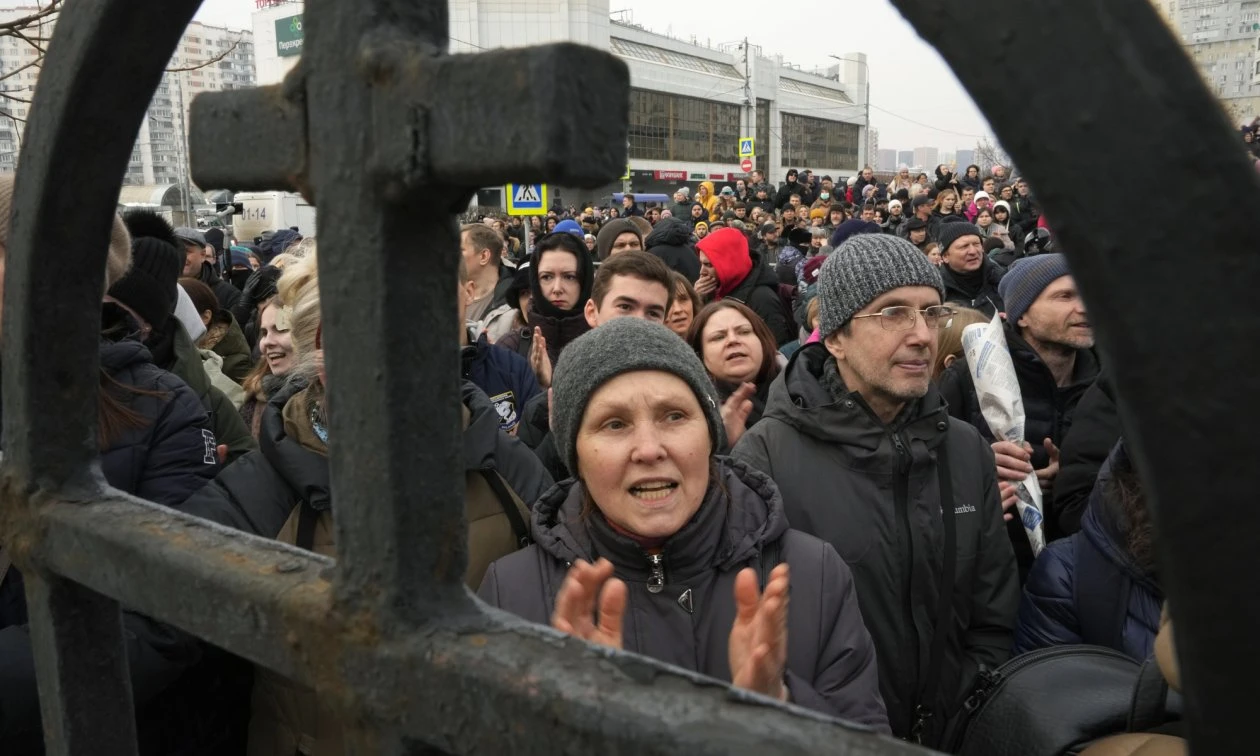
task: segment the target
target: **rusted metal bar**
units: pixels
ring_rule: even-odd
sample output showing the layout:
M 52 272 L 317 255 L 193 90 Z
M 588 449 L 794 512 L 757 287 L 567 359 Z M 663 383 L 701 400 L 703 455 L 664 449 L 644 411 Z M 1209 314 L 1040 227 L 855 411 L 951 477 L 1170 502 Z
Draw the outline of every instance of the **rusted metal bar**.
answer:
M 307 173 L 306 115 L 303 80 L 305 68 L 300 62 L 283 84 L 226 92 L 216 97 L 197 96 L 191 102 L 188 137 L 192 177 L 200 187 L 234 187 L 238 190 L 281 190 L 309 192 Z M 307 194 L 312 202 L 317 198 Z
M 47 53 L 24 139 L 6 258 L 3 336 L 6 355 L 2 379 L 4 402 L 4 459 L 0 474 L 0 538 L 25 573 L 34 653 L 48 752 L 56 756 L 135 753 L 137 744 L 118 604 L 112 600 L 35 569 L 28 557 L 41 490 L 60 489 L 72 496 L 90 495 L 99 488 L 100 474 L 95 470 L 99 323 L 105 259 L 119 188 L 143 116 L 168 59 L 199 1 L 174 0 L 156 8 L 127 0 L 99 0 L 62 15 Z M 119 39 L 146 40 L 120 55 Z
M 639 656 L 602 650 L 496 611 L 447 611 L 419 628 L 393 638 L 383 634 L 370 613 L 345 612 L 331 601 L 331 588 L 323 576 L 331 560 L 128 498 L 113 498 L 87 507 L 69 503 L 50 504 L 41 515 L 44 537 L 35 547 L 46 568 L 120 600 L 128 608 L 168 623 L 317 689 L 395 740 L 362 733 L 361 739 L 389 752 L 391 742 L 425 743 L 451 753 L 554 754 L 557 742 L 574 752 L 621 749 L 650 754 L 927 753 L 811 712 L 786 707 L 734 690 L 716 681 Z
M 923 37 L 937 46 L 987 116 L 1005 146 L 1034 185 L 1085 296 L 1107 368 L 1115 376 L 1129 444 L 1155 506 L 1162 580 L 1175 621 L 1191 744 L 1195 753 L 1242 753 L 1255 750 L 1250 723 L 1260 695 L 1250 682 L 1260 676 L 1260 655 L 1253 653 L 1254 629 L 1260 621 L 1260 594 L 1223 589 L 1220 577 L 1253 575 L 1255 534 L 1260 531 L 1260 509 L 1253 507 L 1260 480 L 1249 450 L 1260 422 L 1260 375 L 1250 346 L 1260 328 L 1260 312 L 1254 305 L 1254 281 L 1260 278 L 1260 244 L 1254 228 L 1260 213 L 1260 184 L 1223 112 L 1162 20 L 1147 0 L 1063 0 L 1016 4 L 996 18 L 977 6 L 893 0 Z M 983 23 L 988 43 L 977 46 L 955 32 Z M 1181 208 L 1195 208 L 1196 223 L 1173 220 Z M 1099 206 L 1099 186 L 1105 186 L 1105 204 Z
M 120 610 L 116 601 L 61 577 L 30 573 L 25 576 L 32 643 L 40 689 L 40 700 L 47 755 L 52 756 L 86 756 L 90 754 L 135 754 L 137 750 L 134 712 Z

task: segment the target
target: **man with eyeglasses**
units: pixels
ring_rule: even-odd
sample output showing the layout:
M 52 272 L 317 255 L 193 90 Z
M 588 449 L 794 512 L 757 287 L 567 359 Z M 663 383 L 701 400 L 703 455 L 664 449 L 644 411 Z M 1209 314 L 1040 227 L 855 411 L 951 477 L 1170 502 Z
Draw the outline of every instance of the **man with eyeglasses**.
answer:
M 881 690 L 894 734 L 937 746 L 946 721 L 962 705 L 981 666 L 992 669 L 1008 658 L 1019 594 L 1014 556 L 1004 529 L 992 451 L 973 426 L 951 417 L 931 380 L 939 330 L 950 321 L 939 273 L 925 255 L 904 239 L 885 234 L 862 234 L 845 241 L 824 261 L 817 284 L 822 342 L 802 346 L 772 384 L 762 421 L 746 431 L 732 454 L 774 478 L 793 526 L 831 543 L 852 569 L 864 620 L 877 648 Z
M 998 286 L 1005 303 L 1005 338 L 1018 381 L 1025 415 L 1024 444 L 995 440 L 983 417 L 970 372 L 964 360 L 958 360 L 940 376 L 940 390 L 953 416 L 970 423 L 992 444 L 1003 503 L 1008 519 L 1008 531 L 1023 578 L 1027 575 L 1034 558 L 1020 521 L 1013 516 L 1016 496 L 1014 486 L 1035 469 L 1047 502 L 1052 500 L 1052 488 L 1059 469 L 1059 447 L 1072 424 L 1078 402 L 1100 373 L 1100 364 L 1093 350 L 1094 338 L 1086 311 L 1063 254 L 1052 253 L 1018 259 Z M 1062 533 L 1056 531 L 1057 518 L 1046 517 L 1047 540 Z

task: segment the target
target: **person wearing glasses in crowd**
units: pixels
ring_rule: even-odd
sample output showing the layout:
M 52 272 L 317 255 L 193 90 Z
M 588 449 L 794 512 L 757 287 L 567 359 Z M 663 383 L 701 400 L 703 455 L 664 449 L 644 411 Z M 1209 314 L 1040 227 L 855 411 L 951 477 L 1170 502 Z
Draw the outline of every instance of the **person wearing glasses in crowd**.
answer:
M 939 330 L 952 320 L 938 269 L 910 242 L 885 233 L 852 236 L 824 261 L 818 281 L 821 342 L 802 346 L 771 386 L 763 419 L 744 434 L 732 453 L 777 481 L 792 525 L 833 545 L 853 571 L 863 616 L 874 641 L 880 668 L 880 686 L 894 735 L 933 745 L 939 743 L 946 721 L 962 706 L 981 667 L 992 669 L 1009 657 L 1019 593 L 1014 556 L 1004 525 L 992 450 L 972 425 L 952 417 L 931 380 Z

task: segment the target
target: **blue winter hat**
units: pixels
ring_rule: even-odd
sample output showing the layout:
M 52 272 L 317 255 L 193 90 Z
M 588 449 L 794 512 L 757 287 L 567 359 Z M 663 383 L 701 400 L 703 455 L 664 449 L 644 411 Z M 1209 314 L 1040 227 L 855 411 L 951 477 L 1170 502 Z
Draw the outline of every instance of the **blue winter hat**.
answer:
M 1052 253 L 1023 258 L 1017 261 L 1002 278 L 998 285 L 998 292 L 1005 305 L 1007 321 L 1014 324 L 1025 314 L 1031 305 L 1051 283 L 1061 277 L 1071 275 L 1066 258 L 1061 253 Z
M 853 218 L 840 224 L 833 233 L 830 240 L 830 246 L 837 248 L 851 237 L 858 234 L 875 233 L 883 232 L 878 224 L 868 221 L 864 221 L 859 218 Z
M 573 234 L 580 238 L 584 238 L 585 232 L 581 225 L 571 219 L 567 219 L 559 222 L 554 228 L 554 232 L 563 232 Z

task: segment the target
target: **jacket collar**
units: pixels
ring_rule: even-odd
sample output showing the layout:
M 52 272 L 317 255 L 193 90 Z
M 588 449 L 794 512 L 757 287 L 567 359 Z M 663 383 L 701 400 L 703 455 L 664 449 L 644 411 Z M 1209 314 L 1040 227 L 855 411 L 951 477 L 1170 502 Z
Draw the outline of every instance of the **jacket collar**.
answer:
M 857 391 L 834 391 L 826 385 L 824 374 L 829 363 L 834 365 L 834 359 L 821 342 L 804 346 L 794 354 L 788 365 L 771 386 L 765 416 L 774 417 L 821 441 L 877 450 L 892 431 L 911 439 L 921 440 L 931 448 L 942 442 L 948 429 L 947 410 L 934 383 L 930 385 L 924 397 L 908 404 L 892 425 L 887 425 L 880 420 Z
M 298 497 L 320 512 L 330 509 L 331 502 L 329 469 L 326 454 L 320 454 L 300 442 L 298 437 L 292 434 L 296 424 L 304 420 L 309 423 L 305 413 L 298 410 L 306 406 L 306 384 L 299 380 L 293 380 L 279 390 L 264 409 L 259 436 L 259 448 L 266 459 Z
M 671 582 L 683 580 L 713 569 L 729 570 L 744 564 L 757 555 L 766 544 L 781 537 L 788 527 L 782 501 L 776 485 L 769 477 L 737 460 L 718 456 L 715 460 L 719 484 L 711 482 L 701 505 L 695 516 L 663 544 L 661 551 Z M 582 482 L 571 479 L 553 486 L 534 506 L 531 530 L 540 549 L 569 564 L 579 558 L 592 561 L 603 556 L 615 564 L 618 574 L 635 581 L 645 581 L 651 571 L 648 556 L 638 543 L 614 530 L 596 508 L 583 518 L 581 512 L 586 494 Z

